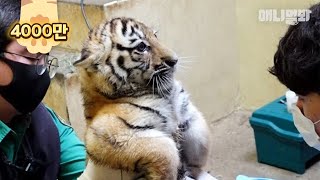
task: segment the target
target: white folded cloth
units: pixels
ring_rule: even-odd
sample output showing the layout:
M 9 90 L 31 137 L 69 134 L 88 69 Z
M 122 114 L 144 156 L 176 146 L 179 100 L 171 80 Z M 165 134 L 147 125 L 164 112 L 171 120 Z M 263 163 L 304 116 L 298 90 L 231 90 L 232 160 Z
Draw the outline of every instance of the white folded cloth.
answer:
M 109 168 L 96 165 L 90 160 L 89 160 L 86 167 L 85 171 L 82 174 L 78 179 L 79 180 L 130 180 L 134 179 L 135 174 L 134 173 L 130 173 L 122 170 L 116 170 Z M 209 174 L 209 173 L 202 171 L 198 179 L 199 180 L 218 180 Z M 186 177 L 185 180 L 195 180 L 189 177 Z
M 91 160 L 89 160 L 86 168 L 82 175 L 77 179 L 80 180 L 132 180 L 134 176 L 134 174 L 131 174 L 127 172 L 120 170 L 116 170 L 109 168 L 95 165 Z

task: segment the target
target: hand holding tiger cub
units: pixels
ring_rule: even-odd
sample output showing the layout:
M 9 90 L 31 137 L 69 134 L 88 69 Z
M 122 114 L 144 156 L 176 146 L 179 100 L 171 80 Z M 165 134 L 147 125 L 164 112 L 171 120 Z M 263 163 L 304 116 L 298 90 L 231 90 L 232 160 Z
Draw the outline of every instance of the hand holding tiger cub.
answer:
M 81 52 L 81 59 L 75 63 L 79 73 L 84 103 L 85 115 L 87 122 L 87 129 L 85 139 L 87 152 L 94 165 L 131 172 L 135 174 L 134 179 L 163 180 L 170 180 L 183 179 L 187 177 L 206 180 L 215 179 L 201 169 L 205 164 L 208 156 L 209 146 L 209 131 L 206 123 L 201 114 L 189 100 L 188 95 L 181 86 L 174 78 L 175 66 L 178 62 L 178 58 L 175 53 L 160 43 L 153 31 L 142 23 L 130 18 L 115 18 L 110 21 L 104 22 L 90 32 Z

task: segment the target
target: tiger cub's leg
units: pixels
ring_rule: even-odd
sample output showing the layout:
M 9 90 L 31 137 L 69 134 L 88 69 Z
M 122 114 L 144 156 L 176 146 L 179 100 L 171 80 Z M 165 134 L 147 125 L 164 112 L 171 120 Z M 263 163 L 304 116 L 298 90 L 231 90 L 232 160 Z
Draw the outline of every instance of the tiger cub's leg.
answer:
M 103 122 L 104 126 L 98 125 L 102 123 L 94 123 L 88 126 L 86 137 L 86 145 L 89 156 L 97 165 L 101 165 L 115 169 L 120 169 L 137 173 L 138 174 L 143 173 L 145 178 L 149 180 L 176 180 L 178 168 L 180 164 L 180 160 L 179 153 L 176 147 L 176 143 L 172 139 L 161 132 L 153 129 L 139 130 L 126 129 L 122 126 L 120 131 L 116 131 L 116 121 L 112 121 L 112 119 L 108 117 L 108 121 Z
M 145 178 L 148 180 L 177 180 L 178 170 L 180 163 L 180 159 L 178 150 L 175 143 L 171 138 L 167 137 L 158 137 L 154 138 L 150 138 L 142 139 L 137 140 L 136 150 L 143 148 L 147 150 L 136 156 L 135 163 L 134 161 L 135 166 L 134 171 L 145 173 Z
M 203 173 L 202 167 L 206 164 L 208 157 L 210 145 L 209 142 L 209 132 L 208 127 L 205 120 L 200 113 L 193 111 L 194 113 L 182 126 L 182 139 L 181 137 L 182 160 L 186 165 L 189 172 L 193 178 L 198 180 Z M 191 103 L 189 106 L 193 106 Z M 211 178 L 207 178 L 208 180 Z

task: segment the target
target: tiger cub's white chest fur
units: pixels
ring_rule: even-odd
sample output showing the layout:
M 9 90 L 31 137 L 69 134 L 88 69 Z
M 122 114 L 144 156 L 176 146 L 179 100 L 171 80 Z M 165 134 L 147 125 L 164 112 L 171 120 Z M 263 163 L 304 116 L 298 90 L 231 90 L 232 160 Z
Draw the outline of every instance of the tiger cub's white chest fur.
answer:
M 174 86 L 172 92 L 170 96 L 166 98 L 155 96 L 154 95 L 144 96 L 140 98 L 136 98 L 129 103 L 131 107 L 135 107 L 135 113 L 130 115 L 130 121 L 135 123 L 131 124 L 137 127 L 143 127 L 161 131 L 167 135 L 172 135 L 177 132 L 179 125 L 183 125 L 184 122 L 190 117 L 192 112 L 187 112 L 191 109 L 188 107 L 189 103 L 188 96 L 181 86 L 179 82 L 175 81 Z

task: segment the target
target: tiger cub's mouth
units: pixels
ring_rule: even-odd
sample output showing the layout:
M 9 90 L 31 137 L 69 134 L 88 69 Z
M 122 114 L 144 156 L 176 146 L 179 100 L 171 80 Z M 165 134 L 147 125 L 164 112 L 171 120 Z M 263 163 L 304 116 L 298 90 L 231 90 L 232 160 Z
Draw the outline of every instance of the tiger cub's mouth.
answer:
M 153 91 L 157 91 L 158 94 L 163 97 L 169 96 L 171 93 L 171 92 L 173 85 L 173 81 L 174 77 L 175 67 L 169 67 L 165 65 L 160 65 L 160 66 L 155 68 L 156 70 L 151 74 L 148 84 L 147 82 L 147 86 L 151 87 Z

